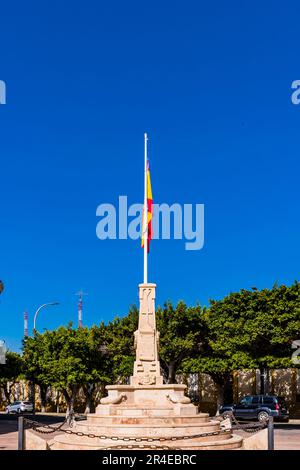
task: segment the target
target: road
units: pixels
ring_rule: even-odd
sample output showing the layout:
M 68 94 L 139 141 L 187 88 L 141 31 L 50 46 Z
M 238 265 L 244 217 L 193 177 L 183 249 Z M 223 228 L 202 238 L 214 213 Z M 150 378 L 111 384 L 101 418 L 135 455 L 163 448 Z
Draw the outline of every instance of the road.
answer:
M 290 420 L 290 423 L 275 423 L 275 429 L 274 438 L 275 450 L 300 450 L 300 420 Z
M 275 423 L 275 433 L 274 438 L 275 446 L 275 450 L 300 450 L 300 420 L 290 420 L 290 423 Z M 10 416 L 0 413 L 0 450 L 17 450 L 17 416 Z M 34 419 L 45 424 L 52 424 L 56 425 L 64 421 L 64 414 L 44 414 L 38 413 Z M 51 438 L 55 435 L 51 434 Z M 32 418 L 32 415 L 27 417 Z

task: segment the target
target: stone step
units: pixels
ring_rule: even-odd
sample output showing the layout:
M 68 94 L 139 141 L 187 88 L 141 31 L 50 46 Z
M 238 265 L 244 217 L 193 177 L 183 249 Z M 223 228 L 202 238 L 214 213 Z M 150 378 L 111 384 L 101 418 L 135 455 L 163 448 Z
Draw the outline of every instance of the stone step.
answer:
M 102 405 L 101 407 L 97 407 L 96 413 L 91 413 L 87 415 L 87 417 L 108 416 L 128 416 L 132 417 L 145 416 L 199 416 L 210 418 L 208 413 L 198 413 L 197 408 L 193 405 L 187 405 L 178 407 L 170 405 L 171 406 L 146 406 L 130 405 L 126 404 L 125 406 L 117 405 Z
M 103 435 L 111 437 L 142 437 L 161 438 L 159 437 L 167 438 L 193 435 L 208 432 L 220 431 L 220 421 L 212 421 L 200 423 L 196 423 L 192 422 L 179 424 L 168 423 L 138 424 L 105 424 L 100 421 L 99 423 L 91 424 L 84 421 L 78 422 L 76 424 L 73 428 L 73 430 L 85 433 L 93 433 L 99 435 Z
M 181 448 L 179 449 L 186 450 L 227 450 L 238 449 L 242 447 L 243 441 L 243 437 L 236 435 L 231 435 L 228 432 L 229 436 L 225 438 L 221 435 L 223 438 L 217 439 L 213 435 L 213 440 L 207 440 L 203 439 L 199 440 L 192 440 L 178 441 L 175 445 Z
M 133 424 L 156 425 L 158 426 L 163 425 L 167 425 L 194 424 L 201 424 L 209 422 L 209 416 L 205 414 L 197 414 L 199 415 L 187 416 L 124 416 L 112 415 L 114 416 L 109 416 L 89 415 L 85 423 L 89 425 L 98 425 L 121 424 Z
M 197 439 L 174 441 L 160 441 L 158 440 L 147 443 L 148 442 L 128 442 L 120 440 L 115 441 L 109 440 L 104 440 L 93 438 L 89 438 L 63 434 L 56 436 L 49 444 L 51 450 L 69 450 L 73 449 L 80 450 L 98 450 L 115 449 L 120 446 L 126 448 L 136 450 L 146 450 L 155 449 L 159 450 L 160 447 L 172 449 L 193 450 L 225 450 L 241 448 L 242 444 L 242 438 L 239 436 L 229 434 L 225 436 L 223 434 Z
M 210 439 L 188 440 L 180 441 L 176 442 L 174 447 L 178 447 L 182 450 L 225 450 L 240 449 L 243 444 L 243 440 L 241 436 L 235 435 L 229 435 L 224 440 L 224 436 L 220 435 L 220 438 L 218 439 L 214 436 Z M 170 447 L 173 446 L 171 442 Z

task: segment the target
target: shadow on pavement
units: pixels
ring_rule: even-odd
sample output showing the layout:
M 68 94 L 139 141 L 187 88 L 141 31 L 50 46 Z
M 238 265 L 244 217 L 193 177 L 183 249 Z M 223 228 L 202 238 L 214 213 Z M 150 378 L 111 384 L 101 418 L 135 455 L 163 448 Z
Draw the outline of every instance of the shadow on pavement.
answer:
M 20 415 L 10 414 L 11 415 L 4 414 L 0 414 L 0 434 L 7 434 L 12 432 L 16 432 L 18 429 L 18 418 Z M 34 415 L 25 413 L 21 415 L 28 419 L 34 420 L 46 424 L 57 424 L 62 422 L 66 419 L 64 415 L 57 415 L 59 416 L 52 415 L 48 415 L 38 414 Z
M 299 430 L 300 428 L 300 421 L 297 423 L 285 423 L 275 422 L 274 425 L 274 429 L 287 430 Z

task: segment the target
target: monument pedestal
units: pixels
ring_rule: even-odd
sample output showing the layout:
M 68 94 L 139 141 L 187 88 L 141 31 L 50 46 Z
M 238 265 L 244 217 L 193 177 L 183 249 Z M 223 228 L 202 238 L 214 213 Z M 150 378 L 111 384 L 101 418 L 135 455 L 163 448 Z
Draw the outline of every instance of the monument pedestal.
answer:
M 229 449 L 240 448 L 242 444 L 242 438 L 221 430 L 219 421 L 210 420 L 208 413 L 199 413 L 197 409 L 184 394 L 187 386 L 178 384 L 163 384 L 158 355 L 159 334 L 156 329 L 155 316 L 155 284 L 140 284 L 139 289 L 140 306 L 138 330 L 134 333 L 134 339 L 136 351 L 136 358 L 133 375 L 130 379 L 130 385 L 113 385 L 107 386 L 108 396 L 101 399 L 95 413 L 87 415 L 87 421 L 76 422 L 71 430 L 79 433 L 93 435 L 98 437 L 81 436 L 70 434 L 62 434 L 55 437 L 49 444 L 52 449 L 73 449 L 92 450 L 124 448 L 137 449 L 165 448 L 201 450 L 208 449 Z
M 104 405 L 114 404 L 121 404 L 124 406 L 134 406 L 132 405 L 147 407 L 172 407 L 174 404 L 179 405 L 189 405 L 188 408 L 196 409 L 190 402 L 190 399 L 183 394 L 187 385 L 175 384 L 162 384 L 160 385 L 142 385 L 138 386 L 126 385 L 119 385 L 107 386 L 106 389 L 108 392 L 108 397 L 101 400 L 101 404 L 97 406 L 96 414 L 101 414 L 104 407 Z
M 155 309 L 155 294 L 156 284 L 139 284 L 139 301 L 140 305 L 138 330 L 134 334 L 134 344 L 136 351 L 136 359 L 134 363 L 134 368 L 133 375 L 130 379 L 130 384 L 135 386 L 144 385 L 163 385 L 163 378 L 161 374 L 158 355 L 159 333 L 156 328 Z

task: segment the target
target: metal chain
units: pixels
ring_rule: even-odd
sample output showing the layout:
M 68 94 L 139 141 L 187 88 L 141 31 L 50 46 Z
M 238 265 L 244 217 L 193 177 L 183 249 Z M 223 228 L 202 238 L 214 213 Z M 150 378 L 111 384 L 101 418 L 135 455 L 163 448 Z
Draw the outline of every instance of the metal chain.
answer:
M 58 426 L 43 424 L 42 423 L 24 418 L 24 422 L 28 424 L 31 429 L 41 434 L 50 434 L 59 431 L 67 434 L 76 435 L 80 437 L 97 438 L 101 440 L 106 440 L 132 442 L 157 442 L 187 440 L 226 434 L 231 433 L 231 429 L 201 433 L 192 435 L 178 436 L 174 436 L 169 438 L 161 437 L 156 438 L 152 437 L 122 437 L 102 435 L 98 435 L 91 433 L 86 433 L 79 431 L 73 431 L 70 429 L 62 429 L 64 425 L 68 423 L 71 428 L 76 418 L 75 413 L 72 413 Z M 230 418 L 232 422 L 232 430 L 242 430 L 249 433 L 254 433 L 266 427 L 268 422 L 260 423 L 250 423 L 240 424 L 232 414 Z M 106 447 L 107 449 L 137 448 L 145 448 L 145 445 L 133 446 L 129 444 L 125 446 L 118 445 Z M 158 446 L 154 444 L 149 447 L 157 449 L 159 448 L 168 449 L 168 446 Z
M 62 427 L 66 424 L 70 425 L 68 426 L 73 428 L 73 424 L 76 418 L 76 416 L 74 412 L 70 412 L 66 417 L 64 421 L 59 425 L 54 427 L 55 426 L 40 423 L 37 421 L 27 419 L 29 418 L 24 418 L 24 423 L 28 423 L 30 428 L 42 434 L 50 434 L 60 430 L 64 431 L 62 429 Z M 48 431 L 44 431 L 40 429 L 37 428 L 43 427 L 48 429 Z M 79 419 L 83 419 L 82 418 L 79 414 L 78 417 Z
M 28 428 L 32 429 L 42 434 L 50 434 L 60 430 L 63 431 L 62 428 L 67 422 L 68 424 L 68 419 L 65 419 L 63 423 L 62 423 L 58 426 L 54 427 L 49 425 L 40 423 L 36 421 L 29 420 L 26 418 L 24 418 L 24 422 L 28 424 L 29 424 Z M 47 431 L 40 429 L 38 429 L 42 427 L 46 428 L 49 430 Z
M 249 433 L 254 433 L 266 428 L 267 427 L 267 423 L 258 423 L 260 424 L 252 423 L 254 424 L 248 423 L 242 424 L 238 423 L 240 424 L 234 425 L 232 426 L 232 430 L 242 430 Z
M 240 423 L 235 417 L 233 413 L 234 412 L 228 412 L 227 414 L 232 424 L 232 430 L 243 430 L 246 432 L 250 433 L 254 433 L 267 427 L 268 423 L 265 421 L 261 423 Z
M 147 446 L 141 445 L 119 445 L 115 446 L 111 446 L 102 448 L 101 450 L 119 450 L 126 449 L 126 450 L 130 449 L 135 450 L 133 449 L 146 450 L 150 450 L 148 449 L 155 450 L 182 450 L 181 448 L 177 447 L 164 446 L 152 445 L 145 445 Z
M 51 425 L 43 424 L 36 421 L 28 420 L 26 417 L 24 420 L 29 423 L 31 428 L 37 432 L 43 434 L 49 434 L 55 432 L 59 430 L 64 433 L 74 435 L 81 437 L 96 438 L 103 440 L 113 440 L 117 441 L 120 440 L 124 441 L 145 442 L 153 442 L 160 441 L 158 442 L 185 440 L 194 439 L 202 437 L 206 437 L 226 434 L 230 433 L 230 430 L 224 430 L 202 433 L 192 435 L 178 436 L 174 436 L 169 438 L 161 437 L 153 438 L 155 437 L 120 437 L 114 436 L 98 435 L 91 433 L 84 433 L 80 431 L 73 431 L 70 429 L 62 429 L 62 427 L 66 422 L 66 421 L 59 426 L 55 427 Z M 49 430 L 47 431 L 43 430 L 39 428 L 45 428 Z

